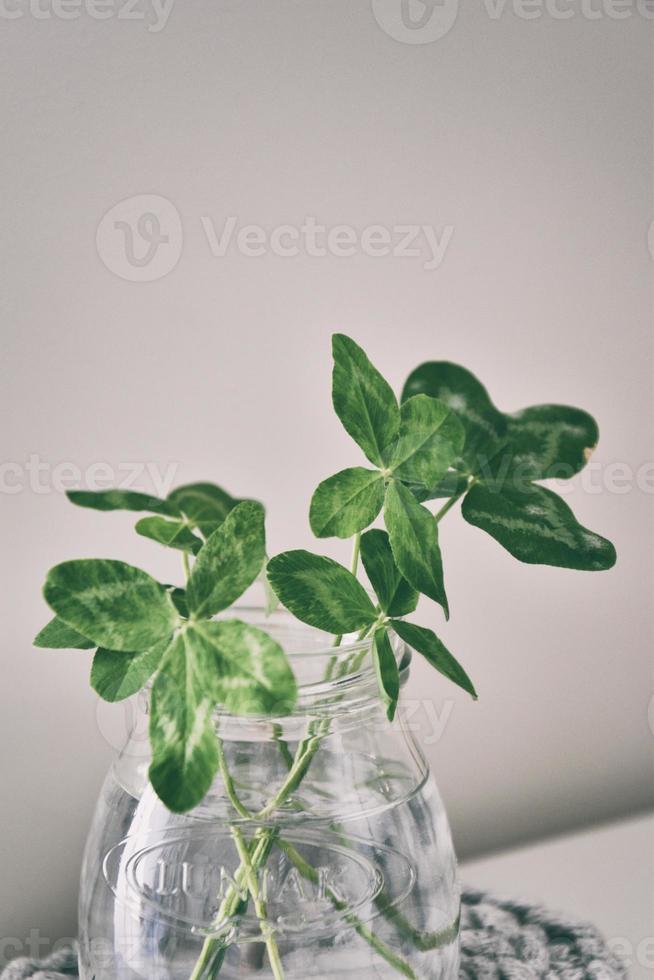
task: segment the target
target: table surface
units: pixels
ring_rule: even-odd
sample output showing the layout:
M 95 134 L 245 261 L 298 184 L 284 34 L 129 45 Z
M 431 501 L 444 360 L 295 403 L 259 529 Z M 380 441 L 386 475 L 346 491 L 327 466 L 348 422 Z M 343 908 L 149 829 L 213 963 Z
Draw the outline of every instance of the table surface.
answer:
M 461 863 L 462 882 L 512 897 L 530 900 L 593 922 L 603 933 L 609 944 L 629 962 L 629 976 L 635 980 L 654 980 L 654 814 L 503 852 L 483 859 Z

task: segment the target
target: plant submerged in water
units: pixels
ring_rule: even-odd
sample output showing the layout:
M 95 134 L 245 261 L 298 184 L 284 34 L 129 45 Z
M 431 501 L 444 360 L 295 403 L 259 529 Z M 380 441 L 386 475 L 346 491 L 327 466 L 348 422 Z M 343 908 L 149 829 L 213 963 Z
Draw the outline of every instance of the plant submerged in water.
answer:
M 462 367 L 445 362 L 426 362 L 410 375 L 399 403 L 391 388 L 352 339 L 334 335 L 333 406 L 345 428 L 363 452 L 369 465 L 345 469 L 319 484 L 310 505 L 310 525 L 317 538 L 353 539 L 351 568 L 304 550 L 287 551 L 267 561 L 263 505 L 251 500 L 236 500 L 212 483 L 179 487 L 165 499 L 123 490 L 69 492 L 72 503 L 96 509 L 146 512 L 135 526 L 138 533 L 181 552 L 186 576 L 182 588 L 159 583 L 144 571 L 119 561 L 96 559 L 63 562 L 49 571 L 43 593 L 55 616 L 34 640 L 37 647 L 95 649 L 90 682 L 100 697 L 115 703 L 151 684 L 150 738 L 152 751 L 150 782 L 159 797 L 172 812 L 186 813 L 202 801 L 219 771 L 233 808 L 242 819 L 263 825 L 248 842 L 236 826 L 231 828 L 241 863 L 237 877 L 252 897 L 274 977 L 284 977 L 275 938 L 265 925 L 265 906 L 255 874 L 267 859 L 275 833 L 262 824 L 287 802 L 306 775 L 329 723 L 316 719 L 292 756 L 288 749 L 288 777 L 259 813 L 250 813 L 236 795 L 214 719 L 217 706 L 235 715 L 280 717 L 293 710 L 298 689 L 284 649 L 263 630 L 225 614 L 257 578 L 264 576 L 277 599 L 300 621 L 333 635 L 335 648 L 348 633 L 370 641 L 370 650 L 388 718 L 393 720 L 401 687 L 398 665 L 389 634 L 395 633 L 443 675 L 476 698 L 475 688 L 464 669 L 432 630 L 407 621 L 422 594 L 437 603 L 449 618 L 438 530 L 440 521 L 461 499 L 463 519 L 487 532 L 520 561 L 585 570 L 608 570 L 615 562 L 615 549 L 606 539 L 582 527 L 562 499 L 539 481 L 572 477 L 585 465 L 599 437 L 595 421 L 582 410 L 556 405 L 537 406 L 509 415 L 499 412 L 478 380 Z M 191 980 L 218 975 L 226 946 L 208 939 Z M 410 978 L 414 973 L 361 924 L 353 926 L 398 972 Z M 226 895 L 217 917 L 221 921 L 242 912 L 244 900 L 237 888 Z M 317 873 L 304 862 L 297 865 L 305 877 Z M 382 512 L 385 529 L 371 527 Z M 358 578 L 361 565 L 372 592 Z M 441 501 L 435 515 L 426 505 Z

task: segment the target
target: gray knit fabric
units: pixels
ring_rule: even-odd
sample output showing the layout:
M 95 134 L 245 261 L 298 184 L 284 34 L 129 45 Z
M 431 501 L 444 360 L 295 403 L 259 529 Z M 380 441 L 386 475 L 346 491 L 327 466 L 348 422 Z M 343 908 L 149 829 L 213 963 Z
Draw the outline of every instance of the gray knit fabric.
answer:
M 78 976 L 76 950 L 68 948 L 54 954 L 41 962 L 22 957 L 11 961 L 2 974 L 0 980 L 24 980 L 24 978 L 31 978 L 31 980 L 63 980 Z
M 601 935 L 594 926 L 531 904 L 501 899 L 487 893 L 468 889 L 464 892 L 462 904 L 461 957 L 460 978 L 467 980 L 554 980 L 622 980 L 627 976 L 626 968 L 615 954 L 610 951 Z
M 460 980 L 624 980 L 627 971 L 618 959 L 607 947 L 599 932 L 592 926 L 529 904 L 500 899 L 487 893 L 468 889 L 464 892 L 462 902 L 461 957 Z M 0 980 L 63 980 L 77 976 L 77 957 L 74 949 L 65 949 L 40 962 L 23 958 L 13 960 L 0 976 Z

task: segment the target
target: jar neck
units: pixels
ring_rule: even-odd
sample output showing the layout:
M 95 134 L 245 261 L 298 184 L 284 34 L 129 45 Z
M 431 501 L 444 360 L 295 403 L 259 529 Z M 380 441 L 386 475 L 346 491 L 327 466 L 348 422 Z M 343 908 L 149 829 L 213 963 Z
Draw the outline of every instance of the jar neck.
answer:
M 341 729 L 369 723 L 374 719 L 376 724 L 386 724 L 385 707 L 380 697 L 378 682 L 373 661 L 373 641 L 369 639 L 362 641 L 310 652 L 289 653 L 289 660 L 298 683 L 298 696 L 293 711 L 278 718 L 237 716 L 225 711 L 219 706 L 216 711 L 216 722 L 220 735 L 227 739 L 266 737 L 275 737 L 275 733 L 284 732 L 285 737 L 303 737 L 308 723 L 315 719 L 327 722 L 335 721 Z M 393 636 L 392 645 L 400 670 L 401 684 L 405 683 L 408 678 L 411 656 L 410 651 L 399 638 Z
M 268 632 L 285 650 L 297 682 L 298 694 L 293 711 L 279 717 L 234 715 L 217 705 L 214 717 L 217 732 L 223 739 L 231 741 L 268 741 L 282 737 L 291 740 L 304 738 L 312 721 L 336 722 L 341 730 L 372 724 L 377 728 L 388 724 L 373 661 L 373 642 L 371 638 L 359 641 L 346 636 L 337 647 L 332 637 L 299 623 L 283 609 L 268 616 L 262 608 L 232 609 L 230 613 Z M 147 732 L 147 715 L 149 711 L 149 689 L 144 689 L 138 697 L 132 717 L 132 735 L 142 742 Z M 408 679 L 411 651 L 396 634 L 390 634 L 391 644 L 399 666 L 401 683 Z
M 230 766 L 241 772 L 243 785 L 259 781 L 254 789 L 250 787 L 254 802 L 246 796 L 245 804 L 256 813 L 265 803 L 264 785 L 268 779 L 276 785 L 285 779 L 298 751 L 302 747 L 320 746 L 319 757 L 327 768 L 340 767 L 343 787 L 354 779 L 355 759 L 371 761 L 379 757 L 400 760 L 405 771 L 413 773 L 410 780 L 412 786 L 425 777 L 426 766 L 399 712 L 396 721 L 388 721 L 386 705 L 380 695 L 373 659 L 372 639 L 356 642 L 347 637 L 339 647 L 333 646 L 333 639 L 304 627 L 285 613 L 266 618 L 258 609 L 248 617 L 248 621 L 266 630 L 285 650 L 297 681 L 298 697 L 292 712 L 276 717 L 236 716 L 217 706 L 214 716 L 215 731 L 222 743 Z M 148 733 L 149 691 L 143 691 L 139 697 L 132 734 L 114 766 L 115 776 L 121 784 L 138 798 L 146 786 L 150 752 Z M 409 678 L 410 652 L 398 636 L 389 637 L 400 669 L 401 684 Z M 216 792 L 222 800 L 224 793 L 218 781 Z
M 366 701 L 377 698 L 378 687 L 373 662 L 373 637 L 360 639 L 353 635 L 336 638 L 329 634 L 303 624 L 282 607 L 269 614 L 259 606 L 233 608 L 229 612 L 229 618 L 237 618 L 264 631 L 281 646 L 288 658 L 297 683 L 298 697 L 294 713 L 305 715 L 315 711 L 322 713 L 332 710 L 336 713 L 352 710 Z M 401 668 L 406 669 L 409 660 L 408 649 L 398 636 L 390 632 L 391 645 Z

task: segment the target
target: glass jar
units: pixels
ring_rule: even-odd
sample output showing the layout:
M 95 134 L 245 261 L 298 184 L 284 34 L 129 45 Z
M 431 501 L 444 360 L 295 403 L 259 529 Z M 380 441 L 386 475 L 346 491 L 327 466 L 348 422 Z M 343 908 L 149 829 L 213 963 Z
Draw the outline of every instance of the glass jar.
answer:
M 159 801 L 148 781 L 147 690 L 139 695 L 130 738 L 108 774 L 98 802 L 84 856 L 80 898 L 80 980 L 209 980 L 254 977 L 290 980 L 405 977 L 455 980 L 458 974 L 459 893 L 455 858 L 446 814 L 424 758 L 403 719 L 402 707 L 391 725 L 378 693 L 369 642 L 346 642 L 334 649 L 333 638 L 302 625 L 281 610 L 266 617 L 262 610 L 239 610 L 239 617 L 268 631 L 287 651 L 299 683 L 299 697 L 293 714 L 277 719 L 239 718 L 217 711 L 215 721 L 226 764 L 202 803 L 187 815 L 173 814 Z M 408 675 L 410 653 L 396 637 L 394 646 L 404 682 Z

